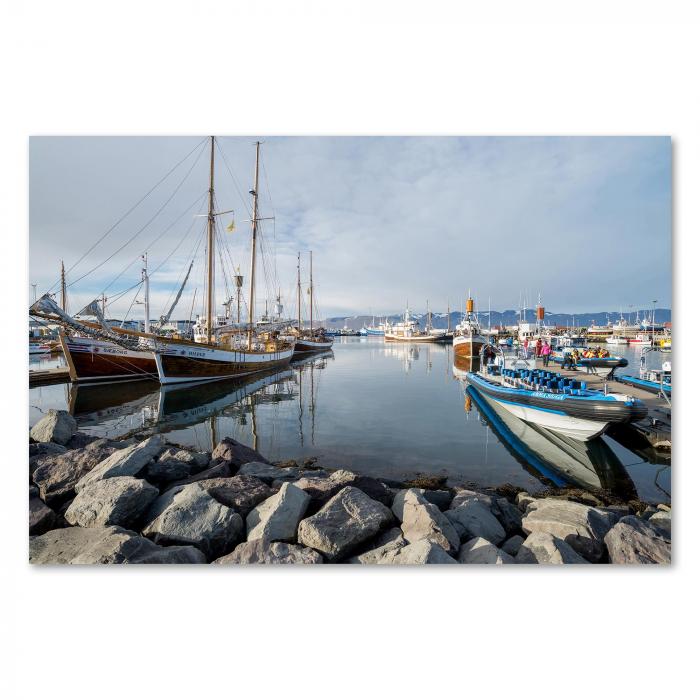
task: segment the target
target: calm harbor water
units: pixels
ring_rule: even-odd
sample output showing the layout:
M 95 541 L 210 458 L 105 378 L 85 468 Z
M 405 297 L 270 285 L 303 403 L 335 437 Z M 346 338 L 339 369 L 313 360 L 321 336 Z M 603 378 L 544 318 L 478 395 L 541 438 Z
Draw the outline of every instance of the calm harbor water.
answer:
M 170 388 L 148 381 L 87 387 L 59 384 L 29 389 L 30 426 L 49 408 L 68 409 L 75 417 L 81 431 L 110 438 L 163 432 L 171 441 L 205 451 L 228 435 L 259 450 L 270 460 L 318 458 L 320 465 L 349 468 L 367 474 L 402 479 L 421 473 L 446 476 L 452 484 L 471 482 L 480 486 L 493 486 L 509 482 L 534 492 L 554 483 L 602 486 L 651 502 L 670 501 L 671 465 L 653 453 L 634 451 L 608 437 L 584 445 L 546 434 L 467 398 L 463 376 L 468 367 L 454 367 L 452 348 L 448 345 L 388 344 L 381 338 L 337 338 L 333 352 L 297 363 L 283 371 L 237 383 L 229 381 Z M 615 348 L 615 354 L 623 354 L 631 364 L 624 372 L 637 373 L 641 348 Z M 62 358 L 30 358 L 31 368 L 58 366 Z M 648 367 L 658 366 L 671 354 L 649 353 Z

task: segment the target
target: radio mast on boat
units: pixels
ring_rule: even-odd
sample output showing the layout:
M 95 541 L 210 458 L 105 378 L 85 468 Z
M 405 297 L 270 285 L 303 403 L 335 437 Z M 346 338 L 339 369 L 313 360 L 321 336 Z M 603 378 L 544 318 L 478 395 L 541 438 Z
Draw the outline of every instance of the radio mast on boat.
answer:
M 300 267 L 300 254 L 298 251 L 297 260 L 297 286 L 298 308 L 298 327 L 300 332 L 302 329 L 302 324 L 301 315 L 302 317 L 301 308 L 301 290 Z
M 313 329 L 313 284 L 312 261 L 312 251 L 309 251 L 310 269 L 309 305 L 310 305 L 310 331 L 312 335 Z
M 65 313 L 67 310 L 66 282 L 64 263 L 61 259 L 61 308 Z
M 215 306 L 214 298 L 215 292 L 214 276 L 215 272 L 214 241 L 215 222 L 214 207 L 214 151 L 215 139 L 213 135 L 210 138 L 211 143 L 210 166 L 210 176 L 207 241 L 207 292 L 206 315 L 206 324 L 207 342 L 213 342 L 213 314 Z
M 254 318 L 255 298 L 255 266 L 256 246 L 258 215 L 258 193 L 259 169 L 260 141 L 256 141 L 256 161 L 254 181 L 254 187 L 249 192 L 253 198 L 252 227 L 251 253 L 250 274 L 250 294 L 249 317 L 248 344 L 249 351 L 252 345 L 252 333 Z

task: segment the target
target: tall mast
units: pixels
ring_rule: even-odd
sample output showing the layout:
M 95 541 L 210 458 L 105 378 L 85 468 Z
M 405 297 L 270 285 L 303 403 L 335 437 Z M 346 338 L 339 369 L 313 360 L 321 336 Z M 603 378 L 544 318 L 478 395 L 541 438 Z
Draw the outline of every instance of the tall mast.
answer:
M 298 307 L 298 327 L 300 332 L 302 330 L 301 311 L 301 290 L 300 267 L 300 254 L 298 251 L 297 260 L 297 285 Z
M 147 268 L 147 253 L 142 256 L 144 266 L 142 270 L 142 279 L 144 283 L 145 303 L 145 309 L 144 332 L 149 334 L 150 330 L 150 310 L 149 287 L 149 280 Z
M 312 251 L 309 251 L 310 261 L 310 286 L 309 290 L 310 302 L 310 334 L 313 330 L 313 284 L 312 261 Z
M 208 218 L 207 251 L 207 295 L 206 314 L 207 342 L 213 342 L 213 327 L 212 323 L 215 306 L 214 295 L 215 297 L 215 284 L 214 280 L 215 274 L 214 237 L 215 227 L 214 204 L 214 136 L 211 136 L 210 175 Z
M 61 259 L 61 307 L 64 312 L 67 310 L 66 285 L 65 272 L 64 263 Z
M 449 333 L 451 323 L 450 314 L 449 299 L 447 302 L 447 330 Z
M 256 246 L 258 215 L 258 190 L 260 142 L 256 141 L 256 160 L 254 182 L 254 188 L 249 192 L 253 198 L 251 252 L 250 275 L 250 293 L 249 316 L 248 345 L 249 350 L 252 344 L 252 333 L 254 317 L 255 297 L 255 268 Z

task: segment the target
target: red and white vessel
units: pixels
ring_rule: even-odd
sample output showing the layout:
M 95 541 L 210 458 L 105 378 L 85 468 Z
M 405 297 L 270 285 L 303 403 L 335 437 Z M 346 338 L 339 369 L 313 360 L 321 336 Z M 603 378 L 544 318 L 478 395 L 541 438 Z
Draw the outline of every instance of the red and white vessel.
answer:
M 470 295 L 466 302 L 466 309 L 464 317 L 460 323 L 456 325 L 452 341 L 455 357 L 470 358 L 479 356 L 483 346 L 489 342 L 483 334 L 479 325 L 478 320 L 474 312 L 474 302 Z

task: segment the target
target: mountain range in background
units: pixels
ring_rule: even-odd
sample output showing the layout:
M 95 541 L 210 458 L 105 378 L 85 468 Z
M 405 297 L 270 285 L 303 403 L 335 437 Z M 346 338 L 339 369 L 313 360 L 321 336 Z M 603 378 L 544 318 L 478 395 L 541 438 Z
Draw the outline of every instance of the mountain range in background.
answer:
M 605 325 L 609 322 L 616 323 L 620 317 L 619 312 L 594 312 L 575 314 L 552 313 L 545 311 L 545 324 L 549 326 L 576 327 L 588 327 L 592 325 Z M 403 313 L 384 316 L 361 315 L 349 317 L 332 317 L 325 320 L 326 327 L 330 329 L 346 328 L 359 331 L 363 326 L 382 323 L 386 319 L 390 322 L 395 323 L 403 319 Z M 511 310 L 500 311 L 490 311 L 491 326 L 511 326 L 517 324 L 521 316 L 521 311 Z M 662 324 L 671 321 L 671 309 L 657 308 L 655 314 L 655 323 Z M 433 312 L 433 328 L 447 328 L 447 314 Z M 452 311 L 450 315 L 450 327 L 452 328 L 461 321 L 462 311 Z M 417 321 L 422 329 L 426 326 L 427 314 L 411 314 L 411 318 Z M 525 309 L 525 321 L 533 324 L 536 320 L 536 313 L 534 309 Z M 479 320 L 482 325 L 489 326 L 489 312 L 479 312 Z M 639 318 L 651 317 L 650 313 L 645 314 L 640 312 Z M 636 322 L 636 311 L 631 317 L 632 322 Z M 625 319 L 630 320 L 630 314 L 624 314 Z

